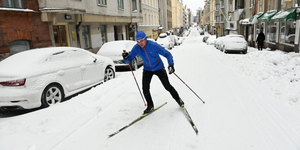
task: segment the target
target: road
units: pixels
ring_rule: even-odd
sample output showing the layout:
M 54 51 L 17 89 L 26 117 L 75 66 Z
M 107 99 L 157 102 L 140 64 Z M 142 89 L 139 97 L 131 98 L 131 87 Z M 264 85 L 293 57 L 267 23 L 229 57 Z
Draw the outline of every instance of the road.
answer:
M 14 118 L 7 118 L 0 122 L 0 141 L 9 149 L 24 149 L 36 150 L 40 149 L 69 150 L 80 150 L 84 149 L 95 150 L 100 149 L 111 150 L 122 149 L 139 150 L 143 149 L 150 150 L 154 149 L 161 150 L 190 150 L 195 149 L 200 150 L 204 149 L 213 150 L 225 149 L 248 150 L 300 150 L 300 143 L 299 118 L 280 103 L 267 85 L 260 84 L 256 79 L 245 76 L 238 68 L 234 67 L 237 60 L 247 58 L 242 54 L 225 54 L 202 42 L 202 38 L 194 28 L 189 37 L 185 39 L 184 43 L 171 51 L 174 57 L 176 74 L 188 84 L 207 104 L 203 104 L 175 75 L 169 75 L 170 82 L 175 87 L 199 130 L 200 134 L 196 135 L 183 113 L 167 91 L 163 87 L 158 79 L 154 77 L 151 84 L 151 92 L 156 107 L 167 101 L 168 104 L 151 115 L 113 137 L 108 139 L 108 136 L 141 115 L 144 109 L 143 103 L 135 83 L 130 72 L 119 72 L 115 79 L 94 88 L 67 101 L 56 107 L 38 111 Z M 139 85 L 141 85 L 142 69 L 138 69 L 135 73 Z M 13 146 L 11 140 L 19 144 Z M 236 59 L 231 59 L 233 55 Z M 17 137 L 17 140 L 12 140 Z

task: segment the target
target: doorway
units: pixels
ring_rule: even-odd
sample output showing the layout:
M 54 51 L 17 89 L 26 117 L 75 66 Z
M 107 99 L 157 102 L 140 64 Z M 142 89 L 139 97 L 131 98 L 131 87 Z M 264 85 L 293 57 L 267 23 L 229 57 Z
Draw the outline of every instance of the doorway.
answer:
M 53 28 L 53 32 L 55 44 L 55 46 L 66 46 L 68 45 L 66 35 L 66 30 L 65 25 L 53 25 L 52 28 Z

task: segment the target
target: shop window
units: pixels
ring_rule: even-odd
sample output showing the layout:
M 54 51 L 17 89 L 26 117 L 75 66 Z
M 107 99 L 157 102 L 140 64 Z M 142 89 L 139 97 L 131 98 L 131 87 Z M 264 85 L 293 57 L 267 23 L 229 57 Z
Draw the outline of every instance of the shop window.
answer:
M 294 21 L 288 21 L 286 22 L 281 22 L 280 25 L 280 42 L 283 43 L 294 44 L 295 38 L 295 25 Z
M 295 38 L 295 28 L 296 24 L 295 26 L 294 21 L 287 21 L 286 24 L 286 30 L 285 43 L 292 44 L 294 44 Z
M 263 24 L 260 23 L 256 25 L 256 39 L 257 37 L 261 30 L 262 32 L 264 28 L 263 25 Z
M 270 22 L 268 23 L 267 24 L 267 31 L 265 32 L 268 32 L 264 35 L 266 35 L 266 41 L 273 42 L 275 43 L 276 41 L 276 26 L 274 22 Z
M 90 33 L 89 26 L 87 25 L 82 25 L 82 31 L 83 43 L 83 47 L 84 49 L 88 49 L 91 48 L 90 37 Z
M 29 41 L 25 40 L 17 40 L 9 43 L 10 52 L 11 54 L 15 54 L 20 52 L 25 51 L 30 49 L 30 45 Z
M 252 34 L 252 28 L 254 27 L 250 26 L 249 25 L 248 31 L 249 35 L 248 36 L 248 42 L 252 42 L 252 36 L 253 32 Z
M 12 8 L 24 8 L 23 4 L 23 0 L 2 0 L 3 7 Z

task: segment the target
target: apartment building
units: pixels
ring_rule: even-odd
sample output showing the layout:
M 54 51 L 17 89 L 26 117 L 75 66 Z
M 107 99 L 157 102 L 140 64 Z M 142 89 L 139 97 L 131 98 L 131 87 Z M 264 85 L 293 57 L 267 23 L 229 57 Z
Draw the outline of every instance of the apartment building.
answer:
M 106 42 L 120 40 L 134 40 L 136 31 L 139 23 L 142 22 L 142 17 L 141 0 L 97 0 L 93 1 L 87 0 L 62 0 L 58 1 L 46 0 L 39 0 L 39 6 L 40 8 L 42 21 L 48 24 L 51 38 L 54 46 L 67 46 L 80 47 L 96 53 L 102 45 Z
M 294 52 L 299 52 L 300 18 L 300 0 L 249 0 L 251 1 L 243 0 L 215 0 L 215 13 L 214 18 L 216 21 L 216 25 L 217 29 L 220 28 L 220 32 L 217 32 L 217 36 L 222 36 L 226 35 L 230 33 L 234 33 L 244 35 L 245 39 L 247 40 L 249 45 L 255 47 L 256 43 L 255 42 L 259 32 L 262 31 L 266 34 L 266 38 L 264 47 L 268 47 L 271 49 L 277 49 L 289 52 L 296 51 Z M 212 2 L 207 0 L 204 9 L 204 17 L 207 17 L 207 12 L 213 12 L 208 10 L 208 5 L 211 5 Z M 213 21 L 211 14 L 210 19 L 210 26 Z M 205 24 L 207 24 L 207 19 L 204 19 Z M 212 7 L 209 8 L 213 9 Z
M 173 34 L 176 35 L 180 35 L 183 31 L 183 16 L 182 18 L 183 13 L 182 11 L 183 5 L 181 1 L 182 0 L 172 0 L 172 22 Z
M 159 14 L 159 4 L 158 0 L 142 0 L 142 6 L 143 20 L 140 24 L 139 22 L 138 30 L 141 30 L 145 32 L 148 38 L 156 39 L 158 37 L 159 33 L 162 29 L 161 27 L 160 29 Z

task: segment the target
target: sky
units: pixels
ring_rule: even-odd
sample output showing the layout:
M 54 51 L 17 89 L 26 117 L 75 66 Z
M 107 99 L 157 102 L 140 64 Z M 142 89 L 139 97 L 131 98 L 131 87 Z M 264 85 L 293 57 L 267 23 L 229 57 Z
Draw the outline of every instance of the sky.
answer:
M 193 14 L 195 15 L 196 14 L 196 10 L 200 7 L 203 8 L 205 4 L 204 0 L 181 0 L 183 1 L 183 5 L 187 5 L 187 7 L 191 9 Z

